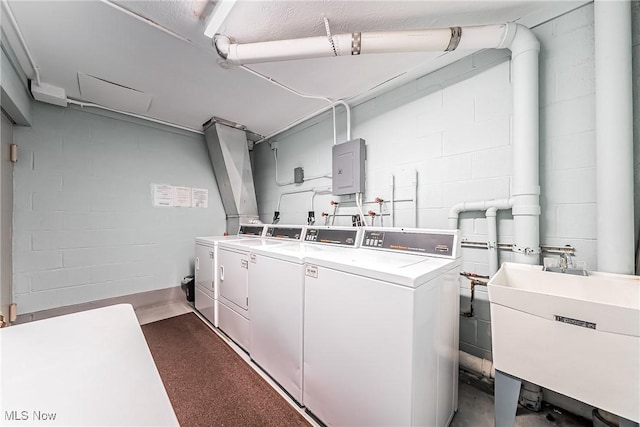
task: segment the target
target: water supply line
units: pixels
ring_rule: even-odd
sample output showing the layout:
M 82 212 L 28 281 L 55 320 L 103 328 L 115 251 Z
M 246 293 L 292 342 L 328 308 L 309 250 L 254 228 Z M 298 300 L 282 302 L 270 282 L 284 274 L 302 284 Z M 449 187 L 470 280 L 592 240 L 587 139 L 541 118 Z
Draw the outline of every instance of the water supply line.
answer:
M 486 212 L 487 227 L 488 233 L 487 231 L 488 239 L 487 244 L 489 260 L 489 276 L 492 277 L 497 273 L 499 265 L 498 260 L 497 235 L 497 207 L 490 207 Z
M 333 207 L 333 211 L 331 217 L 331 225 L 333 226 L 335 221 L 337 209 L 339 204 L 338 202 L 332 200 L 330 203 Z
M 380 226 L 382 227 L 384 226 L 383 221 L 383 206 L 384 200 L 378 197 L 376 197 L 374 201 L 376 203 L 379 205 Z
M 363 199 L 363 193 L 360 192 L 355 194 L 357 208 L 358 208 L 359 215 L 361 219 L 361 224 L 366 225 L 366 218 L 363 211 L 362 201 Z

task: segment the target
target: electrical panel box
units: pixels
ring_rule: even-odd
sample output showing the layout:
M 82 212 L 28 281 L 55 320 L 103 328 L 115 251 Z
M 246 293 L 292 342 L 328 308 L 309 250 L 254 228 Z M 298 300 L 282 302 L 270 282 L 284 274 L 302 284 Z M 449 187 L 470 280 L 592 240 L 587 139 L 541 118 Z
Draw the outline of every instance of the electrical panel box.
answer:
M 303 183 L 304 181 L 304 171 L 302 167 L 296 167 L 294 170 L 294 183 Z
M 344 195 L 358 193 L 364 193 L 365 187 L 365 178 L 364 174 L 365 168 L 365 141 L 362 139 L 357 139 L 332 146 L 332 186 L 334 195 Z

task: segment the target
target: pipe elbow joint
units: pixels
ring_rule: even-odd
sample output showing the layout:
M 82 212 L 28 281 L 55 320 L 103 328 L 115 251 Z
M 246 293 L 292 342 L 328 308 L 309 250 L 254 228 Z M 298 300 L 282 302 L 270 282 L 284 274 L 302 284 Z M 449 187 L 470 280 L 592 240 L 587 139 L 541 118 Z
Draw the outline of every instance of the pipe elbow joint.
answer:
M 540 49 L 540 44 L 537 38 L 531 29 L 521 24 L 513 23 L 507 23 L 505 29 L 505 33 L 502 41 L 499 47 L 502 48 L 509 48 L 512 52 L 512 58 L 524 52 L 533 50 L 539 53 Z
M 460 202 L 450 208 L 448 216 L 449 219 L 458 219 L 459 215 L 459 213 L 463 211 L 465 206 L 464 202 Z
M 216 51 L 220 57 L 224 60 L 231 60 L 230 55 L 232 45 L 231 40 L 228 36 L 221 34 L 215 34 L 213 38 L 213 45 Z

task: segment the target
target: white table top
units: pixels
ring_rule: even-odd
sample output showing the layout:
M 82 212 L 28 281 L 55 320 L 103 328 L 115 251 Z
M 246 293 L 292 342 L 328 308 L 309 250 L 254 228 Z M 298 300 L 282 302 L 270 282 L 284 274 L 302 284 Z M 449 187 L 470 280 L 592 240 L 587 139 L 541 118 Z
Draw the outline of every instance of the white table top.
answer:
M 0 329 L 0 425 L 7 426 L 45 425 L 50 426 L 177 426 L 178 422 L 146 342 L 131 305 L 121 304 Z

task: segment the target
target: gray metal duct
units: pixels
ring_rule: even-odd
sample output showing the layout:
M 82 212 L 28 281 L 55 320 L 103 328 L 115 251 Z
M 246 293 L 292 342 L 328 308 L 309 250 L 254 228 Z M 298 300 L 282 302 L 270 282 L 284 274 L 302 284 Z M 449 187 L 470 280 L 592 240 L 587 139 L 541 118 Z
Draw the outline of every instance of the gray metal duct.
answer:
M 203 125 L 205 134 L 205 139 L 227 220 L 226 231 L 230 234 L 237 233 L 239 224 L 258 220 L 258 211 L 246 132 L 243 127 L 214 117 Z

